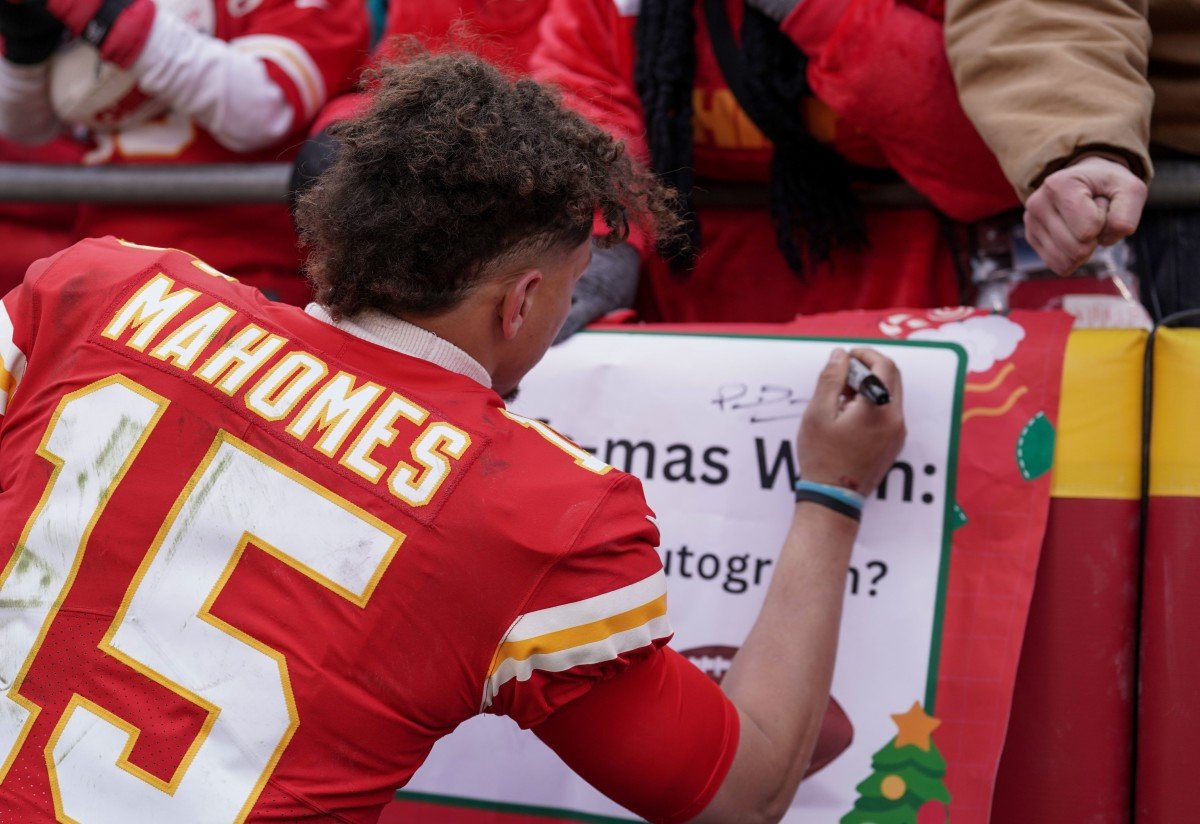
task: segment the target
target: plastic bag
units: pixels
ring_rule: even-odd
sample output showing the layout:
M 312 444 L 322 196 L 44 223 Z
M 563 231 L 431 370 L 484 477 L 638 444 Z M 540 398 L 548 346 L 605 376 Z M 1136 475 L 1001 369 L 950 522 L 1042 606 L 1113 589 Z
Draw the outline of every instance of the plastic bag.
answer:
M 977 291 L 975 306 L 1003 312 L 1010 309 L 1063 310 L 1075 316 L 1075 328 L 1151 328 L 1153 324 L 1150 316 L 1139 300 L 1138 277 L 1130 270 L 1131 250 L 1125 240 L 1108 247 L 1098 247 L 1090 259 L 1071 275 L 1060 276 L 1049 270 L 1026 239 L 1023 225 L 993 224 L 981 227 L 977 234 L 976 249 L 971 258 L 972 281 Z

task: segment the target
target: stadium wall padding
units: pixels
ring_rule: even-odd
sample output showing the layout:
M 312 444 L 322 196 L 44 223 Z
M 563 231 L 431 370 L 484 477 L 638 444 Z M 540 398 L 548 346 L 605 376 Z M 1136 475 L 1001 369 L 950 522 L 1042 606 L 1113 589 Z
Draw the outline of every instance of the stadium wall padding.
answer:
M 1200 602 L 1197 591 L 1200 575 L 1200 330 L 1163 328 L 1156 334 L 1154 354 L 1154 395 L 1151 436 L 1149 492 L 1143 594 L 1136 812 L 1136 824 L 1172 824 L 1195 821 L 1196 746 L 1200 738 Z
M 1143 363 L 1146 333 L 1135 330 L 1084 330 L 1073 332 L 1066 349 L 1050 513 L 1016 683 L 1011 721 L 997 779 L 992 819 L 997 824 L 1060 821 L 1127 822 L 1131 800 L 1137 569 L 1140 497 Z

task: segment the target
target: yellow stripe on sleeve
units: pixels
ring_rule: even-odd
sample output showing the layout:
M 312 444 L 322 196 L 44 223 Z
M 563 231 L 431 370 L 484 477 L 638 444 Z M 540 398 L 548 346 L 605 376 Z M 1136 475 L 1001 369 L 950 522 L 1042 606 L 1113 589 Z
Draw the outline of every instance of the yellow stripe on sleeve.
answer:
M 495 657 L 489 676 L 494 674 L 504 660 L 525 661 L 535 655 L 552 654 L 605 639 L 622 632 L 639 627 L 666 614 L 666 594 L 626 612 L 581 626 L 566 629 L 519 641 L 512 641 L 502 644 Z

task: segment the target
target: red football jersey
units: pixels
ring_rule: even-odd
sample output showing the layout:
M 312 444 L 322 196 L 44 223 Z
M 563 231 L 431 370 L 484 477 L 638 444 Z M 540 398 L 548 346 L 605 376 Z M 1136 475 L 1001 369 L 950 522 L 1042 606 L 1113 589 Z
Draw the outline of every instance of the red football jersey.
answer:
M 293 158 L 309 125 L 326 101 L 350 88 L 367 52 L 368 21 L 362 0 L 213 0 L 216 28 L 213 36 L 263 60 L 271 79 L 281 88 L 294 113 L 293 132 L 276 144 L 257 151 L 238 152 L 223 146 L 188 116 L 173 112 L 115 133 L 96 136 L 96 148 L 85 157 L 85 164 L 179 165 L 272 162 Z M 143 206 L 122 204 L 82 204 L 75 226 L 74 238 L 97 237 L 109 234 L 141 243 L 184 249 L 282 300 L 303 305 L 311 292 L 299 272 L 301 257 L 289 213 L 284 205 Z
M 436 740 L 479 711 L 509 715 L 523 726 L 535 726 L 600 680 L 660 651 L 669 636 L 657 531 L 636 479 L 613 469 L 538 422 L 510 414 L 496 394 L 462 375 L 362 340 L 289 306 L 275 304 L 182 252 L 133 246 L 91 239 L 34 266 L 23 284 L 3 299 L 0 325 L 0 818 L 23 822 L 370 821 L 420 764 Z

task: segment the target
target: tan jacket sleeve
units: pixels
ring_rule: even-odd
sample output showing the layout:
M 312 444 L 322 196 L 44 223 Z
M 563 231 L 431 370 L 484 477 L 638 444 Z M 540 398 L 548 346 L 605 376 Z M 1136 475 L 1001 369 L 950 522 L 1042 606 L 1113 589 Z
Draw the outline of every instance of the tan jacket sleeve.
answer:
M 1147 20 L 1147 0 L 946 0 L 945 30 L 948 55 L 964 109 L 999 160 L 1003 170 L 1024 201 L 1043 178 L 1083 152 L 1094 150 L 1116 154 L 1128 161 L 1133 172 L 1148 181 L 1151 171 L 1148 147 L 1153 92 L 1146 78 L 1150 32 Z

